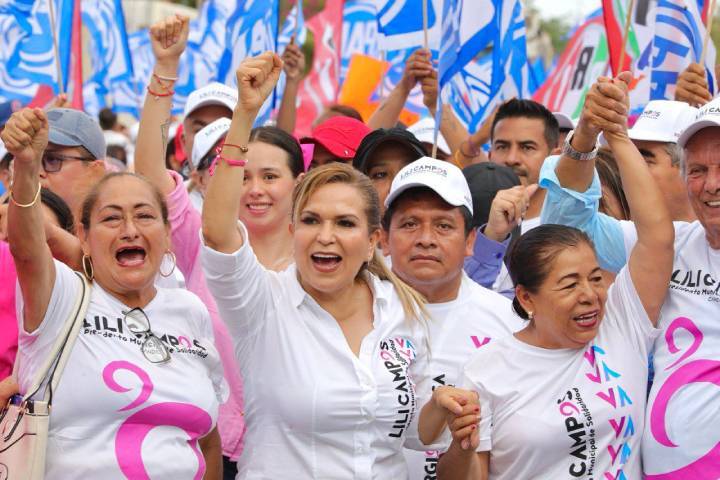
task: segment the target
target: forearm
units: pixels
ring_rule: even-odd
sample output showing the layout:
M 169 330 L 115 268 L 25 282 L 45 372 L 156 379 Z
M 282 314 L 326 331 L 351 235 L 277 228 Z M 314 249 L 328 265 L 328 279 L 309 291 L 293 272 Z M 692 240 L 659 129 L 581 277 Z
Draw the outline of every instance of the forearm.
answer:
M 577 161 L 565 155 L 561 155 L 555 171 L 561 186 L 579 192 L 584 192 L 589 188 L 593 180 L 595 164 L 595 160 L 585 161 Z M 597 134 L 586 130 L 580 125 L 573 136 L 571 144 L 574 149 L 580 152 L 590 152 L 595 147 L 597 139 Z
M 287 79 L 280 106 L 278 111 L 278 115 L 276 125 L 279 128 L 292 135 L 295 130 L 296 124 L 296 111 L 297 97 L 299 86 L 299 81 Z
M 243 244 L 243 238 L 237 226 L 241 193 L 244 176 L 244 167 L 230 166 L 226 162 L 218 160 L 214 174 L 211 179 L 204 199 L 202 219 L 202 227 L 203 235 L 206 245 L 219 252 L 226 253 L 231 253 L 239 249 Z M 221 156 L 233 159 L 239 159 L 241 155 L 240 150 L 229 145 L 247 146 L 255 115 L 236 109 L 233 114 L 232 121 Z
M 223 476 L 223 469 L 221 441 L 217 426 L 213 431 L 199 441 L 200 447 L 205 461 L 206 469 L 204 477 L 204 480 L 222 480 Z
M 373 113 L 367 123 L 371 130 L 382 128 L 388 129 L 395 126 L 404 107 L 410 92 L 401 82 L 394 88 L 388 96 Z
M 165 158 L 166 150 L 169 139 L 169 131 L 172 103 L 172 96 L 157 97 L 148 92 L 146 96 L 140 120 L 134 159 L 134 167 L 136 172 L 144 176 L 160 189 L 165 196 L 172 191 L 175 185 L 165 168 Z M 154 72 L 161 77 L 175 78 L 178 70 L 178 61 L 166 61 L 155 65 Z M 153 76 L 149 81 L 149 89 L 156 93 L 166 93 L 159 80 Z M 170 83 L 174 86 L 173 82 L 163 81 L 163 83 Z
M 442 409 L 435 406 L 432 400 L 429 400 L 424 406 L 421 411 L 418 424 L 419 440 L 425 445 L 430 445 L 439 437 L 446 425 L 446 412 Z
M 456 116 L 449 105 L 442 105 L 442 117 L 440 127 L 441 132 L 451 150 L 451 153 L 460 152 L 457 157 L 463 166 L 469 165 L 477 161 L 488 161 L 481 149 L 482 143 L 478 147 L 471 141 L 472 137 L 465 128 Z M 478 155 L 472 155 L 471 152 L 479 152 Z M 466 144 L 464 149 L 462 144 Z
M 453 440 L 449 449 L 440 458 L 438 464 L 438 478 L 445 480 L 487 480 L 487 468 L 482 468 L 483 466 L 479 456 L 474 450 L 463 450 L 457 441 Z
M 82 258 L 83 254 L 80 241 L 77 237 L 57 226 L 52 224 L 47 224 L 45 228 L 47 243 L 54 258 L 67 265 L 74 270 L 78 271 L 82 271 Z

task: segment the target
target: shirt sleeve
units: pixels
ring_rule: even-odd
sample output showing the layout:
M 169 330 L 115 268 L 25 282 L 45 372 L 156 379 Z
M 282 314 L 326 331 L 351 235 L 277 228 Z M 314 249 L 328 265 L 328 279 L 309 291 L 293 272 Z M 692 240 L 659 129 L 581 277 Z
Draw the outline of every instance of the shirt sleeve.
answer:
M 652 325 L 634 285 L 628 267 L 624 267 L 618 275 L 609 290 L 604 321 L 612 322 L 614 327 L 619 329 L 624 337 L 631 340 L 643 359 L 647 359 L 652 344 L 660 331 Z
M 69 267 L 61 262 L 53 260 L 56 272 L 54 284 L 46 313 L 39 327 L 30 334 L 25 330 L 23 320 L 23 301 L 20 292 L 16 295 L 16 308 L 19 334 L 18 343 L 19 381 L 22 393 L 26 393 L 32 382 L 37 370 L 44 362 L 58 336 L 73 310 L 81 288 L 81 281 Z
M 599 177 L 596 170 L 591 185 L 584 193 L 561 187 L 555 171 L 561 156 L 551 156 L 546 159 L 541 169 L 539 185 L 547 191 L 541 215 L 541 224 L 559 224 L 575 227 L 585 232 L 593 241 L 600 266 L 604 269 L 617 273 L 627 262 L 627 255 L 623 232 L 619 221 L 599 212 L 599 203 L 602 193 Z
M 194 291 L 191 284 L 200 272 L 195 272 L 199 267 L 198 257 L 201 245 L 198 233 L 201 229 L 201 215 L 191 204 L 189 197 L 181 176 L 176 172 L 168 170 L 169 174 L 175 182 L 175 189 L 166 196 L 168 208 L 169 220 L 171 227 L 171 244 L 176 257 L 177 266 L 187 280 L 189 290 Z
M 479 397 L 480 407 L 479 442 L 476 452 L 486 452 L 492 449 L 493 408 L 491 399 L 486 390 L 479 384 L 471 379 L 467 372 L 467 366 L 463 370 L 462 380 L 459 388 L 477 392 Z
M 271 277 L 273 273 L 266 270 L 258 261 L 249 244 L 247 231 L 242 222 L 238 221 L 238 226 L 244 239 L 243 244 L 236 252 L 227 254 L 216 251 L 206 245 L 200 231 L 201 244 L 201 260 L 208 288 L 215 299 L 221 317 L 228 327 L 236 347 L 250 337 L 256 336 L 267 322 L 267 316 L 272 304 L 272 292 Z
M 464 264 L 464 270 L 471 279 L 485 288 L 492 289 L 493 285 L 501 270 L 504 256 L 510 240 L 509 238 L 501 243 L 487 238 L 481 230 L 478 230 L 472 256 L 466 258 Z M 514 292 L 510 291 L 508 296 L 508 292 L 499 292 L 506 296 L 512 298 Z

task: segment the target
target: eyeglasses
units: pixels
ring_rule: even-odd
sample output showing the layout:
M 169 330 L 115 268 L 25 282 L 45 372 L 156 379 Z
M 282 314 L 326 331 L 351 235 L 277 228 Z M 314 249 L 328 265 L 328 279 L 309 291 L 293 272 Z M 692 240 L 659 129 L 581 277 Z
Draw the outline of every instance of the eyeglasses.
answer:
M 150 322 L 144 311 L 140 308 L 133 308 L 132 310 L 124 311 L 124 321 L 131 333 L 140 336 L 144 338 L 141 348 L 142 353 L 147 360 L 153 363 L 165 363 L 170 361 L 171 357 L 169 351 L 163 342 L 151 331 Z
M 93 161 L 96 159 L 92 157 L 83 157 L 66 155 L 50 152 L 44 152 L 42 159 L 42 166 L 46 173 L 55 173 L 60 171 L 64 161 L 76 160 L 79 161 Z

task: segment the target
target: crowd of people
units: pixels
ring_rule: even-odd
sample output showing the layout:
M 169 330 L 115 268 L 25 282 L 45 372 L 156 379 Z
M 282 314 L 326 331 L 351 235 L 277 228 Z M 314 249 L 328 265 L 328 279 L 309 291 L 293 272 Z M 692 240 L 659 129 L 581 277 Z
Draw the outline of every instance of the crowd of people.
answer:
M 124 129 L 110 110 L 96 118 L 66 107 L 18 109 L 3 124 L 0 178 L 7 187 L 0 210 L 0 404 L 38 394 L 30 388 L 89 281 L 90 296 L 84 320 L 53 397 L 44 478 L 367 479 L 371 478 L 450 479 L 719 479 L 720 328 L 720 100 L 712 100 L 705 78 L 694 64 L 681 74 L 675 101 L 650 101 L 637 119 L 629 117 L 629 74 L 599 78 L 588 92 L 578 122 L 531 100 L 513 99 L 501 104 L 477 132 L 467 132 L 449 107 L 443 107 L 437 152 L 433 159 L 433 120 L 407 126 L 397 121 L 412 89 L 420 85 L 425 103 L 434 117 L 439 89 L 430 52 L 420 49 L 409 58 L 402 80 L 367 120 L 349 106 L 331 104 L 314 123 L 311 137 L 294 137 L 296 96 L 306 59 L 294 41 L 281 56 L 271 52 L 245 59 L 237 69 L 237 89 L 212 82 L 189 95 L 181 122 L 171 116 L 173 88 L 188 35 L 188 19 L 177 14 L 150 27 L 155 64 L 138 126 Z M 285 72 L 284 94 L 274 126 L 253 127 L 261 107 Z

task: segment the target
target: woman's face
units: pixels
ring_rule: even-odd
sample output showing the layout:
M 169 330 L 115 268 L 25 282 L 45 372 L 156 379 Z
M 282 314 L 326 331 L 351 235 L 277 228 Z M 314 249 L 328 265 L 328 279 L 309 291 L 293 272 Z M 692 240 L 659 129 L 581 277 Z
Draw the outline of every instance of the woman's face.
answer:
M 363 264 L 372 258 L 379 236 L 380 231 L 368 232 L 368 223 L 360 193 L 354 186 L 336 183 L 322 186 L 310 197 L 293 224 L 294 236 L 294 257 L 302 286 L 312 296 L 317 299 L 331 296 L 352 286 L 355 279 Z
M 593 249 L 584 242 L 576 247 L 565 248 L 554 260 L 551 271 L 536 293 L 532 293 L 520 286 L 516 292 L 521 304 L 525 310 L 534 314 L 534 332 L 542 348 L 581 348 L 594 339 L 604 315 L 604 309 L 607 298 L 607 288 Z
M 290 221 L 293 189 L 296 181 L 288 165 L 288 154 L 282 149 L 276 146 L 262 142 L 252 142 L 247 153 L 248 159 L 245 169 L 239 216 L 250 232 L 265 232 L 280 228 L 286 229 Z
M 121 176 L 109 180 L 102 188 L 90 216 L 90 228 L 80 234 L 83 252 L 91 257 L 95 280 L 105 289 L 120 296 L 142 294 L 149 289 L 153 289 L 154 280 L 159 270 L 163 255 L 168 251 L 170 243 L 170 228 L 163 222 L 161 208 L 149 185 L 137 178 L 130 176 Z

